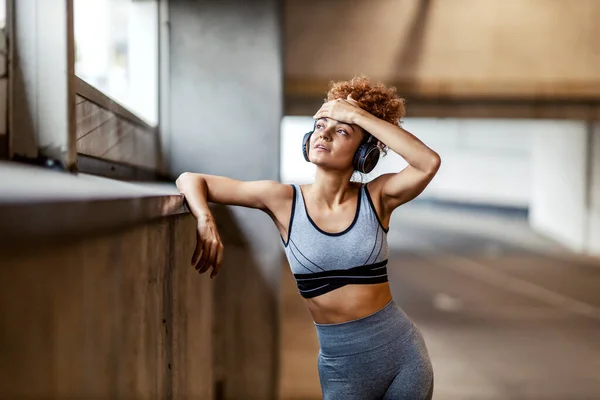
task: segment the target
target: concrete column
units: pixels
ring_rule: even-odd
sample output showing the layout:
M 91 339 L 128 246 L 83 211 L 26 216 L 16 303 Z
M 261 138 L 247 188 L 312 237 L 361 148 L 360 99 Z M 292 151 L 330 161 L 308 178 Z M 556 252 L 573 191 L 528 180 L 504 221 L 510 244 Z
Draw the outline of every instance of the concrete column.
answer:
M 4 159 L 8 157 L 7 117 L 8 92 L 8 72 L 7 43 L 5 29 L 6 5 L 4 2 L 0 2 L 0 159 Z
M 279 133 L 282 114 L 282 57 L 280 47 L 280 13 L 278 0 L 202 0 L 193 2 L 171 1 L 169 10 L 170 28 L 170 127 L 170 172 L 175 176 L 185 171 L 223 175 L 242 180 L 279 179 Z M 234 207 L 215 209 L 215 215 L 226 248 L 222 274 L 215 280 L 215 392 L 224 398 L 275 398 L 278 354 L 277 337 L 279 284 L 282 255 L 280 238 L 270 218 L 259 211 Z
M 589 125 L 589 133 L 590 137 L 588 141 L 589 145 L 588 153 L 589 161 L 589 166 L 588 209 L 586 247 L 587 254 L 600 255 L 600 122 L 596 122 Z
M 598 239 L 600 235 L 600 135 L 596 124 L 595 130 L 590 129 L 591 126 L 583 121 L 554 121 L 543 129 L 534 133 L 532 168 L 532 197 L 530 209 L 530 221 L 532 226 L 542 233 L 562 243 L 572 250 L 582 253 L 598 252 L 599 248 Z

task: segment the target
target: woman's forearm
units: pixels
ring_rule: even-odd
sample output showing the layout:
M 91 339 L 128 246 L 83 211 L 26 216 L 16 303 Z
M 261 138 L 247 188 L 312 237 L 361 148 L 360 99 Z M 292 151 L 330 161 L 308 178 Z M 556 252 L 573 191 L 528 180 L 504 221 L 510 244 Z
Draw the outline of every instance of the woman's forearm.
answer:
M 198 174 L 186 173 L 182 173 L 176 181 L 176 185 L 179 191 L 184 195 L 189 208 L 196 219 L 209 217 L 211 214 L 208 204 L 208 187 L 204 178 Z
M 436 169 L 439 162 L 439 155 L 423 143 L 416 137 L 409 132 L 400 127 L 389 123 L 361 110 L 356 115 L 354 122 L 385 144 L 391 149 L 402 157 L 412 166 L 423 172 L 428 172 Z

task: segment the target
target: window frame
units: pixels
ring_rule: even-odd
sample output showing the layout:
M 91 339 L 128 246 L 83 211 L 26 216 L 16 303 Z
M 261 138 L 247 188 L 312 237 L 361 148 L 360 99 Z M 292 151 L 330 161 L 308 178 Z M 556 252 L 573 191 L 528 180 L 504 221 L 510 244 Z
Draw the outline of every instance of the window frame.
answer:
M 168 34 L 168 0 L 155 0 L 158 8 L 157 33 L 157 101 L 157 125 L 152 126 L 123 105 L 75 74 L 74 0 L 7 0 L 7 39 L 10 43 L 8 59 L 8 92 L 7 155 L 9 159 L 54 167 L 65 171 L 93 173 L 110 177 L 110 171 L 118 170 L 120 179 L 145 177 L 145 180 L 165 179 L 165 167 L 162 128 L 168 115 L 164 108 L 166 95 L 169 87 L 164 78 L 168 73 L 168 38 L 163 37 Z M 91 162 L 86 155 L 77 152 L 77 134 L 76 105 L 78 95 L 121 119 L 141 128 L 146 132 L 154 136 L 156 151 L 140 157 L 155 157 L 155 168 L 150 169 L 116 161 L 96 159 Z M 38 17 L 51 7 L 53 11 L 41 18 Z M 46 29 L 54 25 L 57 29 Z

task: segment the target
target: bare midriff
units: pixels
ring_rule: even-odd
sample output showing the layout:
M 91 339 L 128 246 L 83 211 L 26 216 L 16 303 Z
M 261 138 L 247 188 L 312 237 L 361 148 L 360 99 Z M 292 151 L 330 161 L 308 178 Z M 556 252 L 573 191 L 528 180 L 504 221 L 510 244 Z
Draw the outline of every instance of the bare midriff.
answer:
M 347 285 L 314 298 L 306 299 L 309 311 L 311 312 L 313 319 L 317 324 L 333 324 L 351 321 L 370 315 L 381 309 L 391 301 L 392 297 L 391 291 L 388 282 L 376 284 Z

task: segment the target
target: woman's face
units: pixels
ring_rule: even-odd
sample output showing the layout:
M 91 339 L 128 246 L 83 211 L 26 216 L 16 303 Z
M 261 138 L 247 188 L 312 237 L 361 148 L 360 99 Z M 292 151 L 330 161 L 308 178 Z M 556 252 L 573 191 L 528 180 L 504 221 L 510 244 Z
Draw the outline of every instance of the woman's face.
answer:
M 351 125 L 327 118 L 321 118 L 316 123 L 314 132 L 311 136 L 310 142 L 309 157 L 310 161 L 320 167 L 339 170 L 346 170 L 353 167 L 353 161 L 354 155 L 362 141 L 364 136 L 362 129 L 355 125 Z

